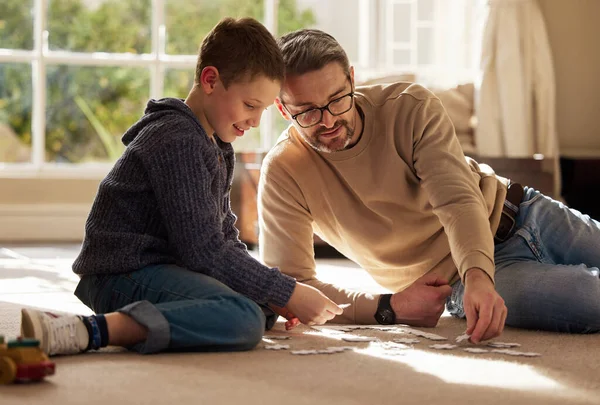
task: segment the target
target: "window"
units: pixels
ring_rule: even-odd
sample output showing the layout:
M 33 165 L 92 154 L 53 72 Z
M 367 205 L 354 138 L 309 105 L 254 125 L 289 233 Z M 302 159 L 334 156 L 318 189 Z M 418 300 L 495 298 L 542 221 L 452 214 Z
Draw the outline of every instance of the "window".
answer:
M 382 43 L 385 70 L 402 73 L 415 73 L 417 81 L 434 86 L 449 86 L 465 81 L 473 81 L 478 73 L 479 63 L 478 59 L 485 12 L 485 0 L 385 0 L 380 10 Z
M 443 0 L 171 0 L 2 0 L 0 7 L 0 174 L 7 172 L 57 173 L 78 177 L 86 173 L 103 174 L 124 149 L 120 139 L 124 131 L 139 118 L 149 98 L 172 97 L 185 98 L 193 81 L 197 50 L 204 35 L 224 16 L 253 16 L 278 35 L 304 27 L 319 28 L 332 34 L 346 50 L 355 68 L 357 82 L 388 74 L 417 73 L 417 80 L 447 82 L 473 79 L 476 63 L 474 39 L 479 37 L 474 23 L 481 21 L 483 0 L 453 0 L 451 7 Z M 264 115 L 260 127 L 251 131 L 233 144 L 236 151 L 269 149 L 287 124 L 273 105 Z

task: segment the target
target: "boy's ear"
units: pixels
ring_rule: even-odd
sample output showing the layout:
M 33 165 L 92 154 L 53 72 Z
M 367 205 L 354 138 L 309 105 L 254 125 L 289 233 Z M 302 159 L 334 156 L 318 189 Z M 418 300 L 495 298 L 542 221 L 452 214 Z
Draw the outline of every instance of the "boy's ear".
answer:
M 219 79 L 219 73 L 217 68 L 213 66 L 206 66 L 202 71 L 200 77 L 200 86 L 202 87 L 206 94 L 211 94 L 214 90 Z
M 280 113 L 284 119 L 290 121 L 291 119 L 290 115 L 287 112 L 284 108 L 282 103 L 279 97 L 276 97 L 275 100 L 275 104 Z

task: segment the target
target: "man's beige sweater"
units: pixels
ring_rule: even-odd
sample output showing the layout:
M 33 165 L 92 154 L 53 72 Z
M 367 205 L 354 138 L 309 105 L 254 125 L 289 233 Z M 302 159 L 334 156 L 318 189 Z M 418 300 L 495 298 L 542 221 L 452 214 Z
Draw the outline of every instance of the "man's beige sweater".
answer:
M 313 239 L 313 232 L 340 252 L 360 265 L 382 286 L 394 292 L 403 290 L 426 273 L 437 273 L 452 283 L 474 266 L 483 270 L 494 280 L 494 253 L 493 234 L 497 229 L 506 192 L 507 180 L 496 176 L 490 168 L 464 156 L 451 122 L 438 98 L 421 86 L 408 83 L 357 88 L 355 100 L 364 117 L 362 137 L 351 149 L 333 153 L 322 153 L 309 146 L 292 125 L 285 131 L 264 161 L 259 188 L 260 257 L 268 266 L 279 267 L 282 272 L 319 289 L 337 303 L 353 302 L 351 306 L 333 322 L 374 323 L 378 297 L 343 289 L 316 279 Z

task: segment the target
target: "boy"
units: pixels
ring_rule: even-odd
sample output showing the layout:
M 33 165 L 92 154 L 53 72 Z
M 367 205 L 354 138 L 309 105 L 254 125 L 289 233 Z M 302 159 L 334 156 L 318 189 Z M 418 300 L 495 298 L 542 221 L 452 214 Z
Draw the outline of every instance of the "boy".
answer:
M 249 350 L 259 342 L 265 327 L 267 306 L 274 306 L 278 312 L 291 311 L 304 323 L 324 323 L 343 311 L 320 292 L 254 260 L 239 239 L 229 201 L 234 162 L 233 141 L 251 127 L 258 126 L 263 111 L 278 94 L 284 73 L 283 60 L 273 37 L 261 24 L 250 18 L 235 20 L 228 17 L 216 25 L 203 41 L 199 53 L 194 85 L 185 101 L 176 99 L 150 100 L 143 117 L 123 135 L 127 149 L 101 184 L 86 225 L 86 234 L 80 254 L 72 267 L 82 278 L 74 294 L 98 314 L 88 317 L 64 316 L 28 309 L 22 310 L 22 336 L 38 338 L 47 354 L 73 354 L 110 345 L 127 347 L 141 353 L 152 353 L 169 350 Z

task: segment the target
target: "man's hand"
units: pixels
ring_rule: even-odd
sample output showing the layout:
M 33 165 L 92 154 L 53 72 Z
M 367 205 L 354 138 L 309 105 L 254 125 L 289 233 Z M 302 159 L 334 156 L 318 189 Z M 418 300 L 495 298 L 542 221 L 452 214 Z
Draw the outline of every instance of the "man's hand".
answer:
M 467 271 L 465 278 L 465 291 L 463 301 L 464 309 L 467 320 L 467 334 L 471 335 L 470 340 L 474 343 L 478 343 L 482 340 L 487 340 L 499 336 L 503 331 L 507 313 L 507 309 L 503 300 L 496 291 L 492 282 L 488 275 L 482 270 L 478 268 L 472 268 Z
M 432 274 L 426 274 L 414 282 L 411 286 L 400 292 L 393 294 L 391 298 L 391 305 L 396 315 L 397 323 L 403 323 L 414 326 L 432 327 L 436 326 L 440 317 L 444 310 L 446 299 L 452 292 L 452 288 L 448 285 L 448 281 Z
M 303 323 L 308 325 L 323 324 L 332 319 L 337 315 L 343 314 L 343 309 L 338 306 L 320 291 L 313 287 L 303 283 L 297 282 L 293 293 L 286 307 Z

